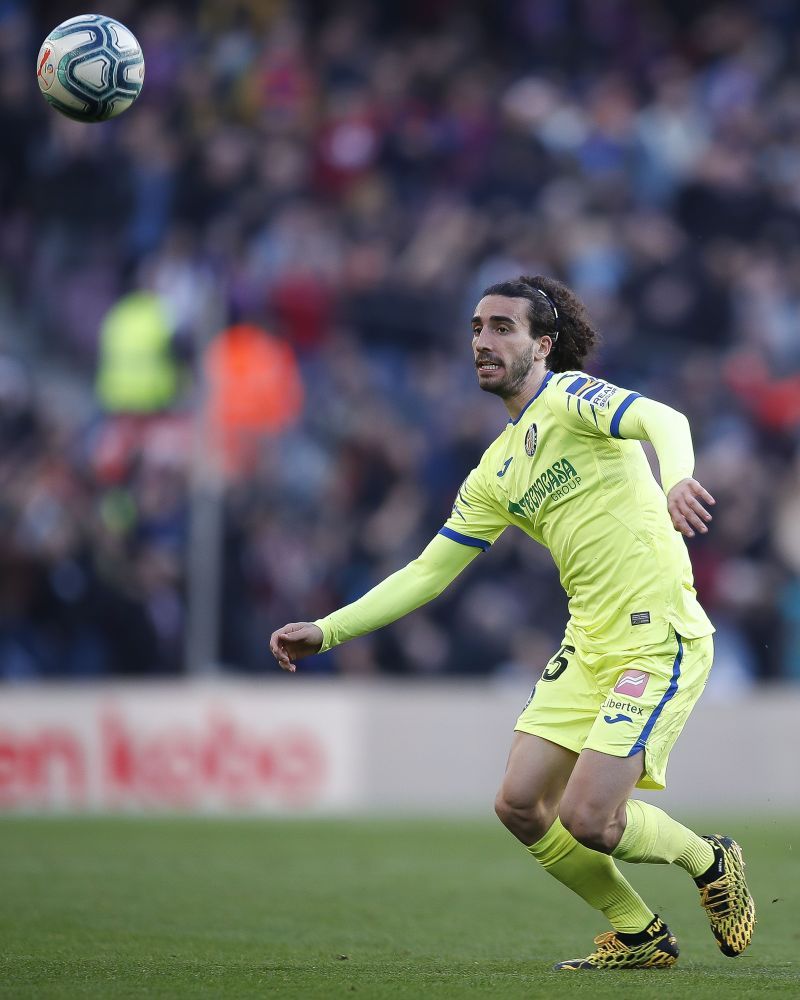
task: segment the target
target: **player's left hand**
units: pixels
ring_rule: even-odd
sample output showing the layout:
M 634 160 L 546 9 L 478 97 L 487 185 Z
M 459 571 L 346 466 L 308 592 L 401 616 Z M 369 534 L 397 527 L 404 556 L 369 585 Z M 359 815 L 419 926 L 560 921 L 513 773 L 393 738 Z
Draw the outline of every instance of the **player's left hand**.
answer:
M 694 537 L 697 530 L 703 534 L 708 532 L 707 522 L 712 521 L 712 516 L 703 504 L 714 505 L 716 501 L 706 489 L 694 478 L 685 478 L 672 487 L 667 496 L 668 510 L 675 529 L 688 538 Z

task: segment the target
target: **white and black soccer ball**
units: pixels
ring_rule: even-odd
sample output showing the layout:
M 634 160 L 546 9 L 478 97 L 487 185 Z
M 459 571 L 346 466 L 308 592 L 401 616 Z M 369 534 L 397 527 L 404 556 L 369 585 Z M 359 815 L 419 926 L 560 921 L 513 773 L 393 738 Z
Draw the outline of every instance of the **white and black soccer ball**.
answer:
M 142 88 L 144 77 L 144 59 L 140 45 L 131 31 L 117 20 L 100 14 L 85 14 L 66 20 L 52 31 L 41 46 L 37 62 L 37 80 L 43 96 L 59 112 L 77 121 L 98 122 L 119 115 L 135 101 Z

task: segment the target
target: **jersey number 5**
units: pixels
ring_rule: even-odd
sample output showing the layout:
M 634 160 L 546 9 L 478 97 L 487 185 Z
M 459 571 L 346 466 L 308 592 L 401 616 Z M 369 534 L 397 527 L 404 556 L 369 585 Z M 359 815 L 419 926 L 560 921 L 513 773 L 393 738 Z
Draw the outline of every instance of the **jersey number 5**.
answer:
M 541 676 L 541 680 L 553 681 L 562 675 L 568 667 L 568 655 L 575 654 L 575 647 L 570 645 L 563 645 L 551 660 Z

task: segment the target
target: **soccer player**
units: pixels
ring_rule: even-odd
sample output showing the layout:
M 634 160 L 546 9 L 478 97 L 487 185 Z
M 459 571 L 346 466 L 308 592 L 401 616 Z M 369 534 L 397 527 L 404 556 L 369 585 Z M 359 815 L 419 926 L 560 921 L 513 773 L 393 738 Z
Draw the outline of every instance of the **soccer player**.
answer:
M 472 319 L 472 346 L 479 388 L 501 397 L 509 413 L 508 423 L 460 487 L 449 519 L 420 556 L 355 602 L 314 623 L 291 623 L 273 632 L 270 648 L 283 670 L 294 671 L 298 660 L 384 626 L 434 598 L 511 524 L 550 550 L 569 598 L 570 617 L 561 646 L 548 663 L 517 723 L 495 812 L 545 870 L 606 916 L 612 928 L 595 939 L 596 948 L 586 957 L 557 963 L 557 970 L 667 967 L 678 959 L 677 939 L 630 885 L 613 861 L 678 865 L 694 879 L 720 949 L 727 956 L 738 956 L 751 941 L 755 918 L 739 844 L 721 835 L 699 836 L 653 805 L 631 798 L 635 787 L 664 789 L 668 755 L 704 687 L 712 661 L 714 629 L 697 600 L 684 537 L 707 532 L 713 498 L 693 477 L 694 456 L 688 421 L 675 409 L 582 372 L 583 360 L 598 338 L 582 304 L 569 288 L 551 278 L 534 275 L 487 287 Z M 639 441 L 651 441 L 659 461 L 662 492 L 652 474 Z

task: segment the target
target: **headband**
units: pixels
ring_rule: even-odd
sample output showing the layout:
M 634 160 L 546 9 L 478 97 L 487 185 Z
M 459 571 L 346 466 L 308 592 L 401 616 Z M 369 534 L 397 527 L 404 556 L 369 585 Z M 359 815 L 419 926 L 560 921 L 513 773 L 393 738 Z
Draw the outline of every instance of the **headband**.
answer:
M 552 337 L 553 342 L 556 343 L 560 332 L 560 319 L 558 311 L 554 302 L 548 294 L 540 288 L 531 285 L 532 290 L 538 292 L 547 302 L 553 311 L 555 323 L 555 331 Z

